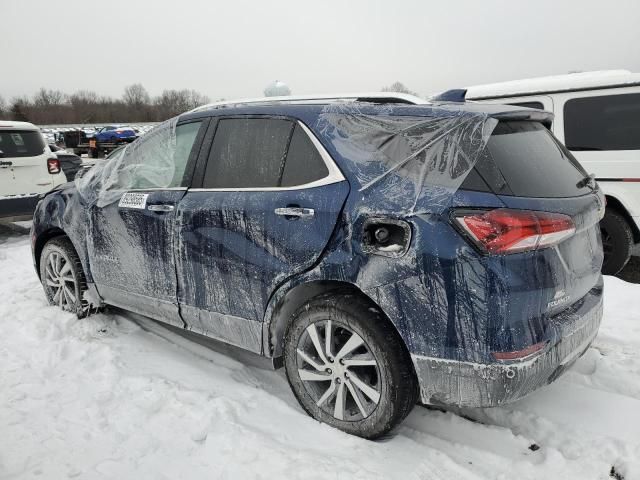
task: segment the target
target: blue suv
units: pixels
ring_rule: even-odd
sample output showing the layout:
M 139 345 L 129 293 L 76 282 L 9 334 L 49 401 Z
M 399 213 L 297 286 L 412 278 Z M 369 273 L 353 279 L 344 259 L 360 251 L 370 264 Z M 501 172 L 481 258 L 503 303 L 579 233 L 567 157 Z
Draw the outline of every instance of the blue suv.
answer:
M 597 333 L 602 313 L 602 247 L 598 223 L 604 211 L 604 196 L 594 181 L 548 130 L 552 114 L 529 109 L 446 100 L 414 105 L 405 98 L 375 96 L 350 99 L 269 101 L 201 107 L 162 124 L 81 177 L 46 194 L 37 205 L 32 232 L 33 260 L 49 302 L 82 317 L 111 304 L 272 359 L 274 367 L 284 366 L 292 390 L 305 412 L 320 421 L 364 438 L 378 438 L 405 418 L 417 401 L 438 406 L 491 407 L 515 400 L 554 380 L 587 349 Z

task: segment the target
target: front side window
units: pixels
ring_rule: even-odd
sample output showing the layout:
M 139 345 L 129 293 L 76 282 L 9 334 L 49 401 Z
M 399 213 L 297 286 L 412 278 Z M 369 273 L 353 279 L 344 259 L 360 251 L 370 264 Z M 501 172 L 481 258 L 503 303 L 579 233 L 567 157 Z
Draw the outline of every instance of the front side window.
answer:
M 635 150 L 640 150 L 640 92 L 631 94 L 607 95 L 571 99 L 565 103 L 564 110 L 565 145 L 571 150 L 578 151 Z
M 177 126 L 175 132 L 175 145 L 163 135 L 151 136 L 137 148 L 133 148 L 129 153 L 128 148 L 135 147 L 135 143 L 123 151 L 124 158 L 123 162 L 133 165 L 131 184 L 130 188 L 134 189 L 147 188 L 168 188 L 181 186 L 184 176 L 188 160 L 202 122 L 194 122 Z
M 321 156 L 301 126 L 289 120 L 269 118 L 234 118 L 220 120 L 217 129 L 204 176 L 203 188 L 272 188 L 301 186 L 326 177 L 329 172 Z

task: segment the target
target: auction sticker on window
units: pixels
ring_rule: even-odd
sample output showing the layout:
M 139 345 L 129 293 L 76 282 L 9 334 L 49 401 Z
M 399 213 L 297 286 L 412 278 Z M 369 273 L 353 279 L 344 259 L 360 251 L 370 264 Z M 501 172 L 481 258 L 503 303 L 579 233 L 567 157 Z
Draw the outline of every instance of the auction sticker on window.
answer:
M 125 193 L 121 198 L 117 207 L 122 208 L 145 209 L 146 207 L 147 198 L 150 194 L 134 193 Z

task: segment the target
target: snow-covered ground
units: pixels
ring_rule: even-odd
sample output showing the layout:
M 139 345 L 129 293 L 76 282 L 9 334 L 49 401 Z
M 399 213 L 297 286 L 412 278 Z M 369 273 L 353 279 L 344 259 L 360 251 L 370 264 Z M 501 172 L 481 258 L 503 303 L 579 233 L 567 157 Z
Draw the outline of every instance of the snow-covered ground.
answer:
M 640 286 L 606 278 L 605 315 L 600 334 L 589 352 L 559 381 L 514 404 L 502 408 L 464 412 L 470 419 L 417 406 L 401 427 L 385 440 L 373 442 L 352 437 L 311 420 L 298 406 L 282 373 L 253 368 L 190 342 L 155 323 L 115 314 L 100 314 L 81 321 L 47 305 L 31 264 L 28 235 L 0 233 L 0 478 L 87 479 L 162 479 L 247 478 L 362 479 L 388 478 L 441 480 L 468 479 L 606 479 L 612 477 L 640 480 Z

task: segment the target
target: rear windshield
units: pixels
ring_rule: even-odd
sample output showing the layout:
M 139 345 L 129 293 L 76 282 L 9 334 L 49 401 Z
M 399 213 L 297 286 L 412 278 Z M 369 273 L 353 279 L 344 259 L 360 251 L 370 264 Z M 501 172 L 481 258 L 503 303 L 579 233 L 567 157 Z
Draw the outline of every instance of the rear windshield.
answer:
M 496 194 L 529 197 L 569 197 L 587 194 L 592 190 L 581 181 L 587 174 L 567 149 L 559 143 L 543 125 L 537 122 L 522 121 L 498 122 L 483 153 L 476 165 L 474 171 L 467 178 L 460 188 L 470 190 L 491 191 Z
M 0 131 L 0 150 L 4 157 L 28 157 L 41 155 L 44 151 L 45 145 L 42 135 L 37 131 Z

